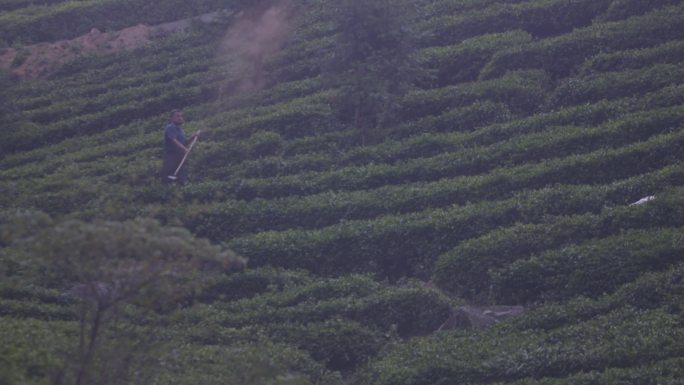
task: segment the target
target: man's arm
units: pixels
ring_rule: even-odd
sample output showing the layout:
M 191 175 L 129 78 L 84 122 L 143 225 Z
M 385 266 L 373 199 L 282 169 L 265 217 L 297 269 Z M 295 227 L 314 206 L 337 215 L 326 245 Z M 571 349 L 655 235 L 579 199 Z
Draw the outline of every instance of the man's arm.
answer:
M 190 150 L 188 146 L 182 143 L 176 138 L 173 139 L 173 140 L 176 146 L 180 149 L 185 153 L 189 152 Z M 198 131 L 190 136 L 187 140 L 187 142 L 191 143 L 199 137 L 199 129 Z
M 173 138 L 173 141 L 176 146 L 184 153 L 186 153 L 190 150 L 176 138 Z

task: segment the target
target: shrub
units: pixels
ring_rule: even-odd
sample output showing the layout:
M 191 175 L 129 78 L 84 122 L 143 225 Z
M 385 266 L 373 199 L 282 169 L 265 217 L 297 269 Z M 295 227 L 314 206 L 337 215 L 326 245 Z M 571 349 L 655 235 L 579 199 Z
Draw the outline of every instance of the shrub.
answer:
M 203 288 L 197 299 L 202 302 L 209 303 L 220 301 L 231 301 L 253 297 L 257 295 L 269 292 L 279 292 L 294 286 L 299 286 L 311 282 L 313 279 L 303 272 L 271 268 L 260 268 L 256 269 L 250 269 L 243 272 L 224 276 L 212 282 L 206 287 Z
M 644 2 L 637 0 L 614 0 L 610 5 L 604 14 L 598 16 L 597 21 L 612 21 L 624 19 L 635 15 L 639 15 L 648 12 L 655 8 L 677 4 L 677 0 L 659 0 Z
M 536 37 L 544 37 L 556 35 L 568 32 L 577 27 L 589 25 L 595 16 L 605 11 L 610 4 L 611 0 L 591 1 L 586 0 L 570 2 L 554 0 L 537 1 L 513 2 L 518 4 L 510 4 L 502 2 L 497 2 L 486 8 L 468 11 L 461 13 L 442 15 L 430 19 L 421 27 L 432 32 L 434 36 L 430 43 L 436 45 L 452 44 L 471 37 L 491 33 L 499 33 L 519 29 L 525 30 Z
M 659 199 L 646 206 L 622 206 L 604 209 L 599 215 L 591 214 L 563 217 L 549 218 L 541 223 L 521 224 L 495 230 L 481 237 L 465 241 L 452 250 L 440 256 L 435 265 L 433 279 L 441 288 L 467 298 L 478 298 L 485 297 L 492 283 L 491 271 L 501 269 L 516 261 L 521 260 L 549 249 L 598 237 L 605 237 L 623 230 L 653 227 L 683 225 L 681 208 L 683 196 L 678 189 L 659 194 Z
M 250 148 L 252 157 L 257 158 L 276 154 L 282 149 L 283 140 L 281 136 L 277 133 L 269 131 L 259 131 L 252 135 L 247 142 L 247 144 Z
M 623 184 L 616 183 L 608 186 L 564 186 L 548 187 L 535 192 L 521 191 L 512 198 L 496 201 L 488 201 L 400 215 L 387 215 L 371 220 L 350 221 L 316 230 L 298 230 L 292 229 L 280 232 L 265 232 L 235 239 L 230 242 L 231 247 L 250 258 L 255 265 L 271 265 L 304 268 L 319 274 L 339 274 L 343 272 L 373 271 L 390 277 L 425 276 L 437 256 L 452 248 L 462 240 L 478 236 L 497 227 L 523 220 L 532 221 L 546 215 L 575 214 L 599 211 L 608 201 L 613 189 L 624 190 Z M 643 183 L 653 183 L 646 178 L 635 178 L 623 183 L 633 188 Z
M 526 114 L 530 114 L 538 110 L 543 103 L 545 91 L 549 85 L 547 75 L 542 71 L 520 71 L 509 73 L 498 79 L 481 82 L 476 82 L 445 87 L 432 90 L 411 92 L 402 100 L 402 117 L 413 120 L 426 115 L 435 115 L 449 108 L 468 106 L 476 101 L 489 101 L 506 103 L 513 112 Z
M 418 54 L 418 59 L 427 67 L 437 70 L 437 84 L 444 86 L 449 84 L 472 81 L 476 80 L 482 68 L 496 51 L 529 42 L 533 39 L 526 31 L 517 30 L 508 32 L 479 36 L 468 39 L 452 46 L 438 47 L 432 47 L 421 50 Z
M 543 253 L 543 254 L 514 262 L 507 267 L 500 269 L 493 274 L 493 284 L 495 295 L 503 301 L 526 302 L 544 298 L 567 298 L 573 296 L 582 295 L 595 297 L 614 290 L 620 285 L 635 279 L 641 272 L 653 270 L 661 270 L 677 261 L 684 250 L 684 239 L 682 239 L 682 228 L 665 228 L 652 230 L 633 230 L 602 239 Z
M 348 371 L 364 363 L 371 357 L 377 354 L 383 344 L 385 339 L 379 331 L 371 329 L 357 322 L 345 319 L 333 318 L 319 323 L 269 325 L 268 331 L 274 340 L 278 341 L 287 342 L 311 354 L 312 358 L 321 363 L 331 370 L 342 371 Z
M 580 79 L 575 78 L 563 81 L 556 89 L 550 98 L 551 107 L 555 107 L 594 102 L 603 99 L 612 99 L 656 90 L 677 82 L 684 74 L 684 70 L 681 70 L 682 66 L 678 64 L 659 64 L 648 68 L 618 72 L 601 73 L 597 75 L 584 77 Z
M 682 351 L 681 344 L 684 335 L 677 323 L 677 317 L 659 310 L 651 311 L 640 311 L 625 307 L 603 316 L 551 331 L 540 329 L 525 331 L 502 327 L 479 333 L 447 332 L 424 338 L 417 338 L 397 348 L 372 363 L 355 378 L 355 383 L 381 385 L 435 384 L 439 383 L 460 384 L 487 383 L 547 377 L 563 378 L 578 372 L 602 371 L 608 368 L 664 360 Z
M 593 299 L 581 296 L 569 300 L 547 303 L 540 307 L 532 310 L 514 321 L 515 329 L 549 329 L 584 321 L 626 306 L 641 309 L 664 309 L 673 314 L 681 314 L 683 310 L 680 299 L 684 289 L 683 284 L 684 266 L 681 262 L 664 271 L 650 272 L 643 273 L 635 280 L 622 286 L 613 293 Z
M 652 47 L 597 54 L 586 60 L 579 69 L 579 73 L 583 75 L 589 75 L 596 72 L 623 71 L 630 69 L 637 69 L 656 64 L 674 64 L 684 61 L 684 40 L 676 40 Z
M 663 8 L 641 16 L 636 16 L 626 20 L 616 22 L 597 24 L 585 28 L 577 29 L 570 33 L 557 37 L 544 39 L 524 47 L 496 53 L 482 71 L 479 79 L 490 79 L 500 76 L 508 71 L 533 68 L 546 70 L 553 78 L 561 78 L 570 74 L 574 68 L 590 57 L 601 52 L 640 48 L 646 47 L 684 37 L 684 19 L 681 15 L 684 10 L 682 6 Z

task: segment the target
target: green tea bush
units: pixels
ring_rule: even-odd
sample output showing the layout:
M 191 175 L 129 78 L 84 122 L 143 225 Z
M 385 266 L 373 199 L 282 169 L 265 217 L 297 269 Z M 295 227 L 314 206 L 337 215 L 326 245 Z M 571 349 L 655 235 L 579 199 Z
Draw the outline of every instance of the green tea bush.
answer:
M 0 369 L 0 381 L 10 384 L 23 383 L 48 384 L 50 379 L 54 378 L 64 364 L 59 347 L 69 346 L 69 333 L 77 333 L 78 324 L 74 322 L 53 320 L 49 322 L 36 319 L 17 318 L 10 316 L 1 316 L 0 321 Z
M 609 302 L 615 306 L 622 304 L 647 309 L 653 309 L 662 307 L 675 314 L 680 314 L 684 313 L 684 303 L 682 303 L 682 294 L 684 294 L 684 264 L 680 263 L 665 271 L 650 272 L 642 274 L 638 279 L 621 287 L 610 296 Z
M 386 331 L 394 329 L 400 337 L 409 337 L 417 335 L 424 335 L 435 331 L 451 314 L 451 306 L 446 297 L 436 291 L 423 289 L 422 287 L 408 287 L 391 290 L 386 289 L 362 299 L 351 312 L 350 317 L 365 325 L 370 324 L 375 325 L 381 330 Z
M 225 116 L 236 113 L 231 111 L 227 114 L 214 114 L 206 124 L 214 129 L 214 137 L 218 139 L 226 139 L 245 138 L 251 136 L 254 132 L 262 130 L 274 131 L 287 140 L 299 137 L 332 131 L 332 111 L 329 103 L 332 91 L 323 91 L 318 93 L 300 98 L 289 100 L 283 103 L 256 108 L 248 113 L 240 112 L 237 118 L 228 121 Z
M 621 71 L 631 69 L 637 69 L 656 64 L 674 64 L 684 61 L 684 40 L 676 40 L 651 47 L 598 54 L 586 60 L 579 69 L 579 73 L 583 75 L 588 75 L 598 72 Z
M 270 131 L 258 131 L 248 139 L 247 144 L 250 148 L 252 158 L 259 158 L 276 154 L 281 150 L 283 142 L 282 138 L 278 133 Z
M 645 385 L 675 385 L 679 383 L 684 374 L 682 367 L 684 367 L 684 361 L 680 358 L 673 358 L 626 368 L 621 366 L 581 373 L 574 374 L 564 378 L 553 378 L 553 377 L 538 379 L 527 378 L 517 381 L 505 383 L 509 385 L 620 385 L 628 383 L 637 383 Z M 504 383 L 495 383 L 498 385 L 503 385 Z
M 625 19 L 632 16 L 642 14 L 657 8 L 669 5 L 674 5 L 678 3 L 676 0 L 658 0 L 646 2 L 642 2 L 638 0 L 614 0 L 604 14 L 597 17 L 597 21 L 611 21 Z
M 553 78 L 561 78 L 569 75 L 572 71 L 589 57 L 602 52 L 642 48 L 684 37 L 684 24 L 682 15 L 684 7 L 680 6 L 662 8 L 641 16 L 636 16 L 623 21 L 595 24 L 589 27 L 579 28 L 570 33 L 560 36 L 541 40 L 521 48 L 496 53 L 482 71 L 479 78 L 482 80 L 495 78 L 504 74 L 508 71 L 533 68 L 546 70 Z
M 531 42 L 532 38 L 527 32 L 520 30 L 515 30 L 508 32 L 484 35 L 471 38 L 454 45 L 442 47 L 432 47 L 421 50 L 417 55 L 418 59 L 427 67 L 436 70 L 436 82 L 441 86 L 451 84 L 476 80 L 482 68 L 494 53 L 502 49 Z
M 202 289 L 201 293 L 196 297 L 200 302 L 211 303 L 217 301 L 232 301 L 240 299 L 249 298 L 267 292 L 279 292 L 294 286 L 299 286 L 312 282 L 313 278 L 303 272 L 272 268 L 260 268 L 256 269 L 250 269 L 243 272 L 221 277 Z
M 513 112 L 529 114 L 536 112 L 543 103 L 545 92 L 549 84 L 548 76 L 542 71 L 520 71 L 509 73 L 497 79 L 486 81 L 469 83 L 423 91 L 415 91 L 406 95 L 402 102 L 402 116 L 406 119 L 414 119 L 428 115 L 435 115 L 449 108 L 466 106 L 476 101 L 489 101 L 506 103 Z
M 684 197 L 678 189 L 659 194 L 658 200 L 646 206 L 621 206 L 604 209 L 599 215 L 593 214 L 553 218 L 549 218 L 541 223 L 521 224 L 495 230 L 481 237 L 465 241 L 452 250 L 440 256 L 435 265 L 433 280 L 441 288 L 466 298 L 482 297 L 487 294 L 492 282 L 490 271 L 502 268 L 511 263 L 552 248 L 597 237 L 605 237 L 625 229 L 683 225 L 681 207 Z
M 148 369 L 156 370 L 152 381 L 167 384 L 188 385 L 216 382 L 230 384 L 258 385 L 262 384 L 285 385 L 322 385 L 329 384 L 338 385 L 343 384 L 338 374 L 332 373 L 321 364 L 313 360 L 309 354 L 288 344 L 274 342 L 263 338 L 254 342 L 243 342 L 230 345 L 177 343 L 176 345 L 172 344 L 158 354 L 164 365 L 161 369 L 155 365 Z
M 442 111 L 437 115 L 428 116 L 408 123 L 401 124 L 395 128 L 388 130 L 389 137 L 396 139 L 409 137 L 428 132 L 446 132 L 473 131 L 481 127 L 497 123 L 502 123 L 510 120 L 513 115 L 514 115 L 506 104 L 500 102 L 482 101 L 476 100 L 472 104 L 464 106 L 460 106 Z
M 266 232 L 234 239 L 229 244 L 234 250 L 248 257 L 254 265 L 272 264 L 278 266 L 305 268 L 319 274 L 339 274 L 343 272 L 374 271 L 390 277 L 426 276 L 436 257 L 454 247 L 463 240 L 479 236 L 498 227 L 524 220 L 531 221 L 538 220 L 546 215 L 561 215 L 599 212 L 604 205 L 609 204 L 608 194 L 614 194 L 613 189 L 622 190 L 626 187 L 620 183 L 606 186 L 560 186 L 544 188 L 538 191 L 520 191 L 513 198 L 448 207 L 443 209 L 429 209 L 417 213 L 384 216 L 371 220 L 344 221 L 339 224 L 315 230 L 298 230 L 292 229 L 280 232 Z M 646 178 L 636 178 L 625 183 L 633 189 L 643 183 L 650 185 L 651 181 Z
M 665 107 L 680 104 L 684 101 L 684 87 L 675 84 L 644 95 L 569 107 L 556 111 L 536 114 L 530 117 L 482 127 L 468 133 L 457 132 L 451 133 L 424 133 L 401 139 L 390 139 L 376 145 L 362 147 L 354 146 L 350 143 L 339 143 L 343 138 L 350 138 L 354 134 L 343 131 L 343 135 L 304 138 L 284 143 L 283 156 L 256 160 L 246 160 L 231 167 L 222 169 L 222 175 L 229 175 L 247 178 L 261 178 L 295 174 L 307 171 L 325 171 L 335 167 L 373 163 L 394 163 L 415 158 L 422 158 L 449 152 L 461 152 L 466 148 L 484 146 L 504 140 L 516 135 L 545 130 L 549 127 L 554 127 L 569 124 L 578 124 L 592 126 L 601 124 L 607 119 L 616 118 L 632 112 L 647 108 Z M 397 132 L 410 132 L 414 123 L 407 123 L 396 128 Z M 311 148 L 306 152 L 297 151 L 295 147 L 301 148 L 299 143 L 311 143 Z M 442 119 L 438 116 L 416 121 L 426 123 L 432 120 L 438 121 Z M 217 170 L 210 175 L 219 175 Z M 323 145 L 327 151 L 321 152 Z M 224 147 L 235 143 L 227 143 Z M 294 155 L 287 156 L 290 151 Z
M 617 72 L 608 72 L 576 79 L 576 78 L 565 80 L 555 89 L 550 99 L 550 105 L 555 108 L 563 106 L 594 102 L 603 99 L 611 99 L 653 91 L 678 82 L 684 74 L 681 64 L 658 64 L 647 68 Z
M 608 368 L 662 360 L 678 355 L 682 351 L 681 344 L 684 334 L 678 325 L 677 317 L 659 310 L 641 311 L 630 308 L 625 308 L 597 318 L 551 331 L 540 329 L 523 331 L 502 327 L 479 333 L 449 332 L 412 340 L 373 362 L 365 370 L 360 371 L 354 382 L 360 384 L 391 384 L 395 385 L 447 383 L 456 384 L 491 383 L 495 381 L 549 377 L 562 378 L 578 372 L 602 371 Z
M 68 91 L 51 96 L 53 98 L 70 98 L 60 103 L 54 102 L 50 106 L 30 111 L 24 111 L 24 116 L 39 124 L 57 123 L 61 120 L 77 115 L 85 115 L 97 112 L 107 107 L 133 101 L 142 101 L 159 95 L 174 92 L 174 88 L 186 88 L 196 86 L 204 81 L 205 76 L 202 72 L 186 75 L 171 72 L 167 75 L 174 77 L 172 81 L 168 80 L 150 84 L 150 80 L 155 77 L 144 77 L 145 84 L 141 85 L 143 77 L 133 77 L 133 84 L 127 87 L 115 88 L 108 84 L 103 84 L 102 88 L 90 89 L 74 89 L 67 85 L 63 86 L 58 84 L 53 87 L 60 89 L 66 87 Z
M 301 349 L 310 353 L 312 358 L 321 363 L 331 370 L 342 371 L 348 371 L 366 362 L 370 357 L 374 356 L 380 351 L 385 339 L 380 331 L 372 329 L 354 321 L 337 318 L 333 318 L 322 322 L 301 324 L 287 324 L 269 325 L 268 329 L 272 339 L 278 341 L 287 342 Z
M 684 309 L 681 302 L 681 296 L 684 290 L 682 278 L 684 273 L 684 266 L 681 262 L 664 271 L 650 272 L 643 273 L 635 280 L 622 286 L 613 293 L 593 299 L 581 296 L 568 300 L 546 303 L 542 306 L 531 310 L 521 317 L 513 321 L 514 328 L 523 330 L 530 329 L 549 329 L 584 321 L 626 306 L 642 309 L 663 309 L 673 314 L 681 314 Z
M 24 300 L 14 300 L 0 299 L 0 316 L 16 318 L 17 319 L 37 319 L 47 321 L 78 321 L 77 311 L 71 306 L 49 304 Z
M 192 104 L 204 98 L 203 88 L 199 86 L 179 90 L 160 96 L 147 99 L 144 103 L 134 102 L 113 105 L 95 113 L 73 116 L 50 125 L 41 127 L 40 131 L 32 132 L 26 130 L 18 131 L 1 144 L 0 148 L 10 153 L 55 143 L 72 136 L 85 135 L 101 132 L 115 128 L 121 125 L 145 118 L 151 115 L 156 115 L 166 112 L 169 105 L 185 105 Z
M 501 1 L 493 0 L 483 0 L 479 1 L 467 0 L 440 0 L 438 1 L 430 1 L 423 5 L 422 10 L 426 16 L 433 17 L 438 15 L 455 14 L 475 10 L 482 9 L 490 6 L 495 3 L 514 4 L 520 3 L 527 0 L 505 0 Z
M 37 0 L 2 0 L 0 3 L 0 11 L 11 11 L 16 10 L 21 8 L 25 8 L 33 5 L 40 4 L 46 5 L 49 4 L 57 4 L 68 0 L 49 0 L 45 1 Z
M 311 78 L 305 78 L 301 80 L 285 81 L 280 81 L 269 88 L 242 96 L 233 96 L 237 99 L 234 103 L 247 106 L 256 104 L 262 106 L 270 105 L 278 103 L 282 103 L 288 100 L 307 96 L 324 91 L 324 84 L 320 77 L 313 77 Z
M 214 310 L 222 325 L 237 328 L 243 328 L 258 325 L 276 325 L 284 323 L 296 324 L 319 323 L 327 320 L 348 319 L 372 329 L 387 332 L 392 331 L 402 337 L 426 334 L 434 330 L 448 318 L 451 307 L 450 300 L 436 291 L 413 284 L 398 286 L 391 286 L 377 282 L 365 275 L 346 275 L 338 278 L 322 279 L 277 291 L 266 292 L 253 297 L 219 305 Z
M 432 32 L 434 36 L 429 42 L 434 45 L 441 45 L 452 44 L 471 37 L 492 33 L 499 33 L 519 29 L 525 30 L 536 37 L 546 37 L 566 33 L 577 27 L 589 25 L 594 17 L 606 10 L 610 4 L 611 0 L 566 2 L 555 0 L 546 0 L 542 1 L 531 1 L 509 4 L 498 2 L 486 8 L 473 10 L 462 13 L 442 15 L 431 18 L 421 27 Z
M 276 79 L 282 82 L 300 81 L 309 78 L 317 77 L 321 74 L 324 63 L 323 56 L 327 55 L 327 51 L 334 45 L 335 40 L 335 36 L 325 36 L 319 38 L 295 43 L 289 46 L 284 50 L 277 54 L 265 65 L 266 70 Z
M 526 136 L 520 136 L 514 141 L 468 151 L 409 162 L 395 166 L 379 166 L 372 168 L 364 168 L 367 178 L 365 182 L 357 177 L 355 172 L 328 173 L 327 181 L 335 184 L 325 186 L 338 192 L 324 192 L 302 197 L 291 197 L 272 200 L 256 199 L 249 202 L 239 201 L 229 201 L 219 205 L 206 207 L 198 221 L 185 222 L 188 226 L 204 236 L 212 238 L 265 230 L 282 230 L 291 227 L 314 228 L 332 224 L 340 220 L 369 218 L 389 212 L 408 212 L 451 204 L 455 201 L 473 201 L 506 197 L 517 183 L 505 179 L 504 175 L 514 175 L 534 168 L 524 164 L 520 166 L 494 169 L 499 163 L 527 163 L 530 159 L 549 159 L 553 156 L 563 156 L 567 148 L 589 150 L 594 146 L 598 147 L 619 145 L 621 140 L 629 140 L 631 135 L 648 135 L 647 127 L 658 129 L 671 126 L 664 111 L 626 117 L 624 121 L 617 121 L 595 131 L 596 135 L 592 135 L 592 130 L 561 127 L 544 135 L 534 134 L 527 140 Z M 565 159 L 550 160 L 552 172 L 558 172 L 578 160 L 574 154 Z M 389 186 L 395 180 L 404 182 L 422 178 L 438 180 L 430 183 Z M 370 182 L 385 185 L 374 190 L 345 192 L 341 189 L 376 187 Z M 446 179 L 439 178 L 488 171 L 492 173 L 484 175 Z M 523 180 L 528 188 L 534 174 L 529 172 Z M 544 176 L 548 171 L 543 167 L 536 167 L 537 173 Z M 590 160 L 596 153 L 588 152 L 587 156 Z M 352 177 L 344 184 L 346 174 Z M 501 189 L 495 186 L 501 183 L 506 187 Z M 310 174 L 308 179 L 313 183 L 314 177 Z
M 469 174 L 468 168 L 476 171 L 480 164 L 464 165 L 452 164 L 459 156 L 444 156 L 412 161 L 405 165 L 391 166 L 384 165 L 347 168 L 339 172 L 317 173 L 307 173 L 267 179 L 241 180 L 238 185 L 230 188 L 238 199 L 251 200 L 258 197 L 271 199 L 279 197 L 309 195 L 329 190 L 355 190 L 382 187 L 384 195 L 389 191 L 404 192 L 407 187 L 446 192 L 451 191 L 450 196 L 441 196 L 449 203 L 496 196 L 513 188 L 543 184 L 573 181 L 583 183 L 627 176 L 662 167 L 677 156 L 677 149 L 666 140 L 680 141 L 680 134 L 676 132 L 660 134 L 656 133 L 642 142 L 628 143 L 616 149 L 601 148 L 582 154 L 574 154 L 564 157 L 547 159 L 544 163 L 534 162 L 540 159 L 525 159 L 525 153 L 521 153 L 520 165 L 496 168 L 483 175 L 461 176 L 457 187 L 453 179 L 440 180 L 427 185 L 412 185 L 408 183 L 394 187 L 389 185 L 395 181 L 429 181 L 454 175 Z M 645 114 L 638 120 L 608 128 L 612 130 L 617 128 L 624 132 L 634 132 L 635 136 L 642 135 L 647 131 L 638 132 L 648 126 L 656 130 L 667 130 L 680 124 L 681 114 L 674 108 L 670 114 Z M 582 171 L 599 162 L 611 167 L 599 173 L 588 174 Z M 648 162 L 635 158 L 654 148 L 660 148 L 665 151 L 648 154 Z M 579 139 L 575 143 L 581 143 L 583 133 L 578 130 Z M 483 169 L 498 165 L 493 158 L 492 163 Z M 547 137 L 543 137 L 542 143 L 552 141 Z M 534 147 L 525 141 L 516 145 L 525 144 L 529 147 Z M 445 190 L 443 186 L 453 186 Z M 636 165 L 641 169 L 630 168 Z M 589 143 L 593 138 L 587 137 Z
M 620 285 L 633 280 L 644 271 L 661 270 L 680 260 L 684 247 L 684 239 L 681 228 L 664 228 L 651 230 L 628 230 L 622 234 L 542 253 L 524 260 L 519 260 L 493 273 L 493 287 L 496 297 L 503 301 L 527 302 L 545 298 L 566 298 L 579 295 L 595 297 L 614 290 Z

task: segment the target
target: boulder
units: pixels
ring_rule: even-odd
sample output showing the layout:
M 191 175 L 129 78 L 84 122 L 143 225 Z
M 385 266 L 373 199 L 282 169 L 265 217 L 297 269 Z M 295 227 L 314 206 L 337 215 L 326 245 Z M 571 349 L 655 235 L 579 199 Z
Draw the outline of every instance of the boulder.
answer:
M 517 317 L 523 314 L 525 310 L 523 306 L 504 306 L 500 305 L 486 306 L 471 306 L 467 305 L 457 308 L 451 315 L 438 329 L 437 331 L 453 329 L 481 329 L 486 328 L 496 323 L 509 319 Z

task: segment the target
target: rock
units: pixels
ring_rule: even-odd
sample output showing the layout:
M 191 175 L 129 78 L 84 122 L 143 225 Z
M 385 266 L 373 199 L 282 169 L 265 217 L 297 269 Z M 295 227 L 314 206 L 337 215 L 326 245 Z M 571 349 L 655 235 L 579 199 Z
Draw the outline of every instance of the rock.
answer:
M 437 331 L 453 329 L 483 329 L 499 322 L 517 317 L 523 314 L 525 310 L 523 306 L 463 306 L 456 309 L 452 314 L 438 329 Z
M 655 200 L 655 196 L 649 196 L 642 198 L 635 202 L 630 204 L 630 206 L 640 205 L 644 204 L 653 200 Z

